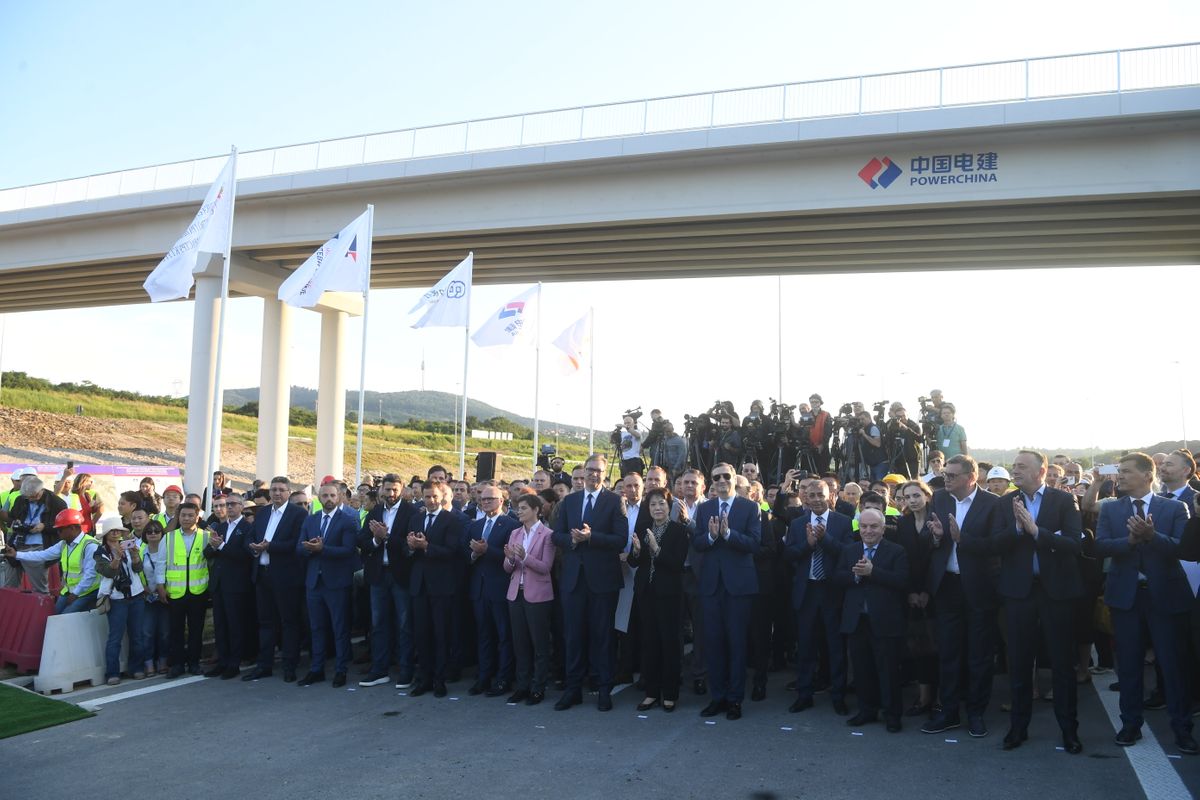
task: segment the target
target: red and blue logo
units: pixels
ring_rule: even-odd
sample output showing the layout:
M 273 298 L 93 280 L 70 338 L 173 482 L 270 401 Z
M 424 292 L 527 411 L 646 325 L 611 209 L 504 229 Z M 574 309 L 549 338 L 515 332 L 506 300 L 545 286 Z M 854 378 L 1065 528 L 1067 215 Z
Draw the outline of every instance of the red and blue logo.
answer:
M 505 319 L 522 314 L 525 305 L 524 301 L 517 301 L 506 304 L 505 306 L 499 313 L 499 319 Z
M 881 188 L 888 188 L 903 172 L 899 166 L 886 156 L 882 158 L 873 158 L 858 172 L 858 176 L 872 189 Z
M 357 259 L 357 236 L 355 236 L 349 246 L 346 256 L 356 263 Z

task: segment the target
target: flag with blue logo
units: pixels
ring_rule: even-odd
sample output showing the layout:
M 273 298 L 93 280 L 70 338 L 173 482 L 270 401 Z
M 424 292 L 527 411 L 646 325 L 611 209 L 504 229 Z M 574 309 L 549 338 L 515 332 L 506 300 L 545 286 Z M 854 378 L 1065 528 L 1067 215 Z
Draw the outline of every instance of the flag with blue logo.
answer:
M 433 287 L 424 293 L 409 313 L 411 315 L 424 308 L 425 312 L 419 320 L 412 324 L 412 328 L 435 327 L 467 327 L 469 323 L 469 301 L 471 288 L 473 265 L 473 251 Z
M 533 286 L 497 309 L 471 337 L 477 346 L 484 347 L 510 345 L 520 341 L 534 325 L 537 287 Z
M 278 299 L 294 306 L 308 308 L 315 307 L 324 291 L 339 291 L 361 293 L 366 291 L 370 265 L 372 236 L 370 214 L 367 210 L 319 248 L 280 285 Z

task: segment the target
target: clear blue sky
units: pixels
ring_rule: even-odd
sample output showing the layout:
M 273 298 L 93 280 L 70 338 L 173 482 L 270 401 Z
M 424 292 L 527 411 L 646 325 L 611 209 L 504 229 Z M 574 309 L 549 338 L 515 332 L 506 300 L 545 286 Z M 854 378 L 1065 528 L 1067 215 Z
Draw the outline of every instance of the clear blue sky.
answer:
M 1200 40 L 1200 3 L 940 2 L 821 4 L 741 2 L 480 3 L 342 2 L 68 3 L 0 3 L 0 188 L 222 153 L 234 142 L 244 150 L 523 111 L 742 86 L 992 60 Z M 788 401 L 818 390 L 829 400 L 901 398 L 909 403 L 936 383 L 955 401 L 976 446 L 1131 444 L 1179 436 L 1179 383 L 1197 397 L 1196 363 L 1183 348 L 1181 369 L 1159 354 L 1163 383 L 1104 385 L 1092 343 L 1113 336 L 1123 313 L 1115 286 L 1136 277 L 1196 297 L 1195 268 L 1026 272 L 1015 281 L 990 272 L 900 276 L 915 288 L 935 280 L 979 314 L 978 338 L 951 343 L 931 323 L 909 348 L 883 322 L 866 324 L 858 342 L 831 333 L 828 360 L 820 369 L 788 361 L 783 390 Z M 728 393 L 717 387 L 682 386 L 639 355 L 664 346 L 673 365 L 689 364 L 700 352 L 671 337 L 690 325 L 689 305 L 716 292 L 743 308 L 774 308 L 775 278 L 547 286 L 547 340 L 592 302 L 597 306 L 597 426 L 606 427 L 629 405 L 660 406 L 678 421 Z M 163 392 L 186 391 L 191 305 L 181 304 L 9 315 L 2 366 L 48 377 Z M 454 391 L 461 375 L 461 336 L 456 332 L 406 333 L 397 352 L 370 351 L 369 389 L 417 388 L 421 351 L 427 351 L 427 387 Z M 732 341 L 728 353 L 746 364 L 732 398 L 740 409 L 777 391 L 774 317 L 768 313 L 742 329 L 758 347 Z M 472 395 L 518 412 L 532 413 L 532 392 L 512 388 L 513 360 L 476 349 L 472 355 Z M 260 300 L 231 302 L 230 333 L 238 357 L 227 359 L 226 387 L 257 383 Z M 49 324 L 56 330 L 109 330 L 110 339 L 92 338 L 92 358 L 47 360 L 11 342 L 16 328 Z M 586 424 L 585 383 L 546 372 L 542 416 Z M 613 308 L 666 292 L 675 300 L 657 321 L 665 333 L 621 337 Z M 306 313 L 296 327 L 293 383 L 315 386 L 316 317 Z M 877 275 L 784 278 L 785 293 L 801 284 L 844 297 L 878 290 Z M 996 381 L 995 363 L 1012 354 L 1033 329 L 1032 340 L 1055 355 L 1009 380 Z M 1039 395 L 1034 386 L 1062 387 L 1075 413 L 1014 413 Z M 477 321 L 523 287 L 480 289 L 473 307 Z M 159 365 L 150 376 L 134 376 L 118 367 L 117 355 L 136 349 Z M 379 320 L 408 310 L 416 292 L 378 292 Z M 1155 343 L 1116 338 L 1108 352 L 1131 357 Z M 357 383 L 357 322 L 346 361 L 348 385 Z M 1019 282 L 1038 281 L 1033 299 Z M 836 331 L 833 315 L 816 327 Z M 1194 413 L 1192 436 L 1200 434 L 1200 413 Z M 145 343 L 148 328 L 162 334 Z

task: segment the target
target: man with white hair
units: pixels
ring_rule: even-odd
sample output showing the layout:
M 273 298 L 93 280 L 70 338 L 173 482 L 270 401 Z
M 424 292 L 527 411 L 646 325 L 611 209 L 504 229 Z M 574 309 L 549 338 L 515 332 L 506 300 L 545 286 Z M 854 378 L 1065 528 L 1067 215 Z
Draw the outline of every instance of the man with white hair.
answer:
M 60 497 L 47 489 L 31 468 L 25 468 L 21 484 L 20 495 L 12 503 L 9 513 L 9 531 L 5 541 L 17 551 L 39 551 L 50 547 L 58 541 L 54 531 L 54 520 L 59 511 L 65 510 L 66 502 Z M 28 560 L 7 562 L 0 579 L 0 586 L 15 588 L 20 587 L 22 574 L 26 575 L 33 591 L 44 594 L 48 592 L 47 573 L 47 562 Z

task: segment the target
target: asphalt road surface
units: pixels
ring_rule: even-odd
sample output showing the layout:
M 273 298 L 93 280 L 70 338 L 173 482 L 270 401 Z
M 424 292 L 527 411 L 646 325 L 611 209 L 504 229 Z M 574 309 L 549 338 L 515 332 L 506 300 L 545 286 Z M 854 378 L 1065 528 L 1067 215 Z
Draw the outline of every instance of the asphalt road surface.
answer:
M 1158 736 L 1127 750 L 1113 744 L 1114 729 L 1106 703 L 1115 709 L 1116 693 L 1106 692 L 1113 675 L 1100 676 L 1080 694 L 1082 756 L 1062 752 L 1051 704 L 1037 701 L 1029 741 L 1012 753 L 1000 749 L 1008 718 L 997 710 L 1008 694 L 1003 675 L 997 681 L 987 739 L 971 739 L 963 728 L 940 735 L 921 735 L 918 722 L 906 718 L 904 732 L 889 735 L 880 723 L 853 730 L 830 709 L 828 695 L 818 695 L 815 709 L 790 715 L 785 673 L 773 673 L 766 702 L 747 703 L 741 721 L 699 717 L 704 700 L 686 692 L 675 714 L 634 710 L 642 695 L 630 686 L 616 694 L 612 712 L 598 713 L 593 699 L 562 713 L 553 710 L 554 692 L 539 707 L 508 706 L 503 698 L 468 697 L 469 680 L 450 685 L 449 698 L 409 697 L 388 686 L 332 689 L 328 682 L 305 688 L 282 683 L 278 669 L 273 678 L 252 682 L 191 678 L 169 683 L 160 678 L 66 695 L 99 711 L 93 718 L 0 741 L 4 798 L 130 797 L 142 793 L 179 800 L 244 796 L 262 800 L 306 800 L 310 798 L 636 797 L 640 798 L 935 797 L 967 793 L 972 799 L 1025 797 L 1168 799 L 1200 791 L 1200 757 L 1176 757 L 1164 711 L 1148 712 L 1149 730 Z

